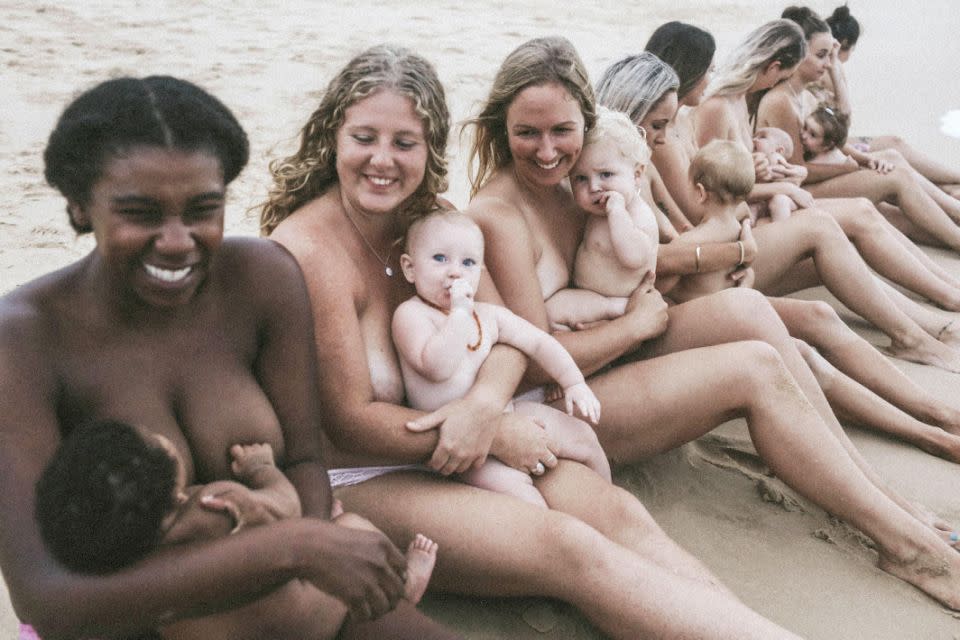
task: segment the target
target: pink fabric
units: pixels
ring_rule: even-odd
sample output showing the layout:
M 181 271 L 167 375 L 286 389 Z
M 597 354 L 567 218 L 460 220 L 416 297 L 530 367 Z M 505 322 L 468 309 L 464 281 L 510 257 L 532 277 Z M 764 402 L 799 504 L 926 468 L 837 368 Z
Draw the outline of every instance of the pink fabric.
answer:
M 19 640 L 41 640 L 33 628 L 29 625 L 23 624 L 21 622 L 19 630 Z

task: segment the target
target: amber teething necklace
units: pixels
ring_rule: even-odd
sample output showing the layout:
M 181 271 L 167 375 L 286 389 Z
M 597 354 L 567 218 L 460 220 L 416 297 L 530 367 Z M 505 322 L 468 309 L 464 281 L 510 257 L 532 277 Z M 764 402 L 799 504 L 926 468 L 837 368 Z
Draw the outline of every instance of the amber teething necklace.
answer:
M 469 351 L 474 352 L 478 350 L 482 343 L 483 337 L 482 325 L 475 309 L 472 309 L 472 316 L 475 322 L 477 328 L 478 336 L 476 343 L 472 344 L 467 344 L 466 347 Z M 450 311 L 435 304 L 417 294 L 417 297 L 423 302 L 429 306 L 439 311 L 445 315 L 449 315 Z
M 394 274 L 394 270 L 388 265 L 392 252 L 392 247 L 388 250 L 387 259 L 382 259 L 361 231 L 356 223 L 346 210 L 344 207 L 344 213 L 347 218 L 371 254 L 383 265 L 386 276 L 391 278 Z

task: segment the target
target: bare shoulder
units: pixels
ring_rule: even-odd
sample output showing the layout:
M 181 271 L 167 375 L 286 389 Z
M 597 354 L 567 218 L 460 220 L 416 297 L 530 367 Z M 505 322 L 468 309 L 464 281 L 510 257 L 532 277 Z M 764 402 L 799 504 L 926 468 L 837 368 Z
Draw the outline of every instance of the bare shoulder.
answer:
M 231 237 L 225 239 L 217 257 L 217 272 L 222 294 L 229 300 L 238 301 L 241 305 L 248 306 L 258 303 L 269 308 L 278 309 L 306 300 L 306 291 L 301 269 L 291 252 L 279 244 L 269 239 L 250 237 Z

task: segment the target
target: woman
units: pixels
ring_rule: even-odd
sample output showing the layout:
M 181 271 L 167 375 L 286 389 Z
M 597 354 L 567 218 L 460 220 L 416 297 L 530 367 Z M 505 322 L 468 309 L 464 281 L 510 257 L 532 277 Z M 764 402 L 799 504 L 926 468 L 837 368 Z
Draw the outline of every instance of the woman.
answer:
M 816 347 L 837 367 L 911 415 L 898 411 L 820 359 L 815 351 L 801 346 L 802 351 L 834 408 L 861 423 L 890 431 L 927 451 L 960 462 L 960 416 L 960 412 L 945 405 L 914 383 L 869 344 L 851 331 L 827 304 L 782 298 L 769 299 L 792 335 Z M 628 113 L 635 123 L 652 133 L 646 137 L 655 155 L 668 146 L 681 147 L 671 151 L 671 169 L 688 173 L 689 162 L 683 152 L 686 147 L 670 127 L 660 127 L 660 122 L 670 122 L 679 78 L 666 63 L 647 51 L 612 63 L 598 83 L 598 99 L 601 104 Z M 763 225 L 752 232 L 758 251 L 750 263 L 760 284 L 768 289 L 770 281 L 769 272 L 783 269 L 791 255 L 795 261 L 810 253 L 828 288 L 842 283 L 837 295 L 842 297 L 849 292 L 848 283 L 855 289 L 869 289 L 874 283 L 855 251 L 836 226 L 824 219 L 832 233 L 812 234 L 806 230 L 821 214 L 811 214 L 774 224 Z M 691 246 L 665 244 L 660 246 L 658 272 L 661 276 L 684 275 L 696 272 L 696 264 L 686 270 L 674 255 L 691 254 Z M 700 272 L 731 271 L 732 264 L 710 265 L 701 260 Z M 770 245 L 795 246 L 793 254 L 782 250 L 773 256 L 767 255 Z M 682 46 L 684 39 L 680 27 L 673 27 L 672 47 Z M 923 420 L 931 421 L 944 429 L 925 424 Z M 862 412 L 865 407 L 871 407 L 869 415 Z M 683 55 L 676 49 L 672 55 Z
M 801 140 L 802 124 L 816 106 L 817 100 L 805 86 L 819 81 L 831 66 L 834 40 L 828 25 L 810 10 L 792 7 L 783 13 L 802 28 L 807 45 L 806 53 L 791 76 L 764 94 L 764 88 L 750 88 L 759 104 L 756 114 L 758 127 L 780 127 L 792 137 L 795 146 L 789 162 L 805 166 L 809 172 L 804 187 L 816 198 L 864 196 L 877 204 L 882 202 L 896 204 L 902 215 L 895 218 L 898 227 L 913 238 L 960 250 L 960 228 L 955 221 L 960 219 L 960 203 L 907 166 L 890 167 L 861 168 L 855 163 L 832 165 L 805 162 Z M 701 133 L 701 143 L 710 132 Z
M 317 372 L 308 347 L 312 339 L 307 295 L 295 261 L 271 242 L 222 238 L 225 190 L 248 161 L 247 135 L 227 108 L 197 86 L 171 77 L 110 80 L 82 94 L 63 112 L 45 150 L 45 176 L 66 198 L 70 222 L 78 233 L 93 233 L 97 248 L 79 261 L 18 288 L 0 300 L 0 440 L 0 562 L 17 615 L 47 637 L 112 637 L 140 632 L 184 617 L 210 614 L 240 606 L 297 577 L 346 602 L 358 621 L 380 616 L 396 605 L 402 592 L 403 557 L 383 535 L 346 529 L 329 523 L 331 498 L 318 443 L 319 407 L 314 398 Z M 167 548 L 118 573 L 83 577 L 60 567 L 45 549 L 33 517 L 35 483 L 64 435 L 81 423 L 106 419 L 123 420 L 165 436 L 179 451 L 191 483 L 231 477 L 227 452 L 237 442 L 269 442 L 299 495 L 306 518 L 278 521 L 215 541 Z M 415 618 L 407 633 L 390 614 L 371 626 L 357 625 L 346 636 L 452 637 Z M 209 507 L 230 510 L 237 497 L 228 495 Z
M 708 98 L 695 110 L 695 125 L 698 144 L 717 138 L 734 140 L 752 149 L 747 99 L 789 77 L 804 56 L 805 44 L 802 33 L 790 20 L 777 20 L 764 25 L 748 35 L 707 88 Z M 953 323 L 925 309 L 878 280 L 871 284 L 865 275 L 857 280 L 869 288 L 851 287 L 848 277 L 837 277 L 830 286 L 851 309 L 871 322 L 893 339 L 891 350 L 897 357 L 940 367 L 950 371 L 960 371 L 960 353 L 952 347 L 958 344 Z M 902 285 L 904 272 L 912 280 L 919 278 L 928 285 L 937 285 L 941 289 L 953 289 L 947 283 L 920 268 L 919 264 L 894 236 L 877 226 L 883 219 L 869 202 L 858 200 L 819 200 L 815 205 L 833 216 L 881 275 L 900 276 L 894 279 Z M 789 258 L 777 261 L 778 274 L 771 268 L 767 275 L 774 283 L 807 252 L 795 240 L 776 233 L 781 245 L 776 249 L 771 245 L 768 255 Z M 785 193 L 804 206 L 813 206 L 813 198 L 790 182 L 758 183 L 750 196 L 765 200 L 775 193 Z M 805 273 L 799 275 L 781 292 L 812 285 L 817 278 L 803 282 Z M 840 241 L 833 250 L 821 252 L 822 260 L 835 260 L 842 252 Z M 802 214 L 785 221 L 793 225 L 811 225 Z M 827 277 L 821 265 L 816 265 L 819 278 Z M 846 263 L 863 271 L 863 265 Z M 672 185 L 677 188 L 678 179 L 674 176 Z M 757 287 L 766 289 L 766 285 L 759 281 Z
M 431 584 L 435 589 L 472 595 L 497 596 L 543 595 L 573 603 L 609 637 L 795 638 L 741 604 L 699 563 L 666 537 L 635 498 L 577 463 L 556 460 L 539 427 L 503 411 L 522 373 L 522 359 L 507 347 L 496 347 L 483 365 L 476 385 L 467 397 L 426 416 L 405 407 L 401 373 L 388 330 L 394 308 L 414 292 L 399 276 L 397 241 L 410 218 L 434 208 L 447 173 L 444 156 L 449 121 L 443 90 L 431 65 L 403 48 L 375 47 L 353 59 L 333 80 L 303 130 L 299 152 L 273 165 L 275 187 L 261 217 L 262 225 L 301 262 L 314 311 L 317 352 L 321 368 L 339 373 L 319 380 L 319 393 L 336 449 L 334 463 L 346 469 L 332 473 L 337 495 L 348 509 L 365 514 L 392 537 L 402 539 L 419 530 L 438 542 L 441 550 Z M 423 462 L 444 474 L 465 470 L 483 461 L 488 452 L 511 466 L 528 471 L 541 464 L 552 469 L 534 482 L 551 509 L 537 508 L 512 498 L 397 465 Z M 489 283 L 481 286 L 480 298 L 493 299 Z
M 898 136 L 885 135 L 852 138 L 852 147 L 862 153 L 900 165 L 911 167 L 955 199 L 960 193 L 960 170 L 950 167 L 915 148 Z M 829 26 L 835 41 L 829 72 L 820 82 L 808 87 L 819 101 L 834 104 L 846 114 L 851 115 L 848 86 L 843 67 L 849 59 L 858 42 L 860 35 L 860 25 L 846 4 L 838 7 L 824 20 Z M 813 13 L 809 9 L 792 7 L 793 15 L 783 15 L 800 23 L 798 16 L 805 12 Z
M 635 291 L 624 316 L 588 330 L 555 333 L 590 378 L 590 384 L 604 407 L 597 433 L 610 458 L 621 462 L 640 459 L 694 439 L 733 415 L 745 416 L 758 452 L 781 479 L 801 493 L 875 536 L 881 551 L 880 567 L 908 580 L 921 576 L 913 570 L 902 573 L 886 554 L 916 541 L 889 534 L 903 527 L 913 529 L 932 545 L 928 552 L 952 566 L 960 558 L 933 530 L 903 510 L 911 507 L 880 488 L 834 419 L 826 424 L 830 412 L 812 376 L 777 317 L 762 298 L 747 290 L 734 289 L 669 308 L 667 326 L 643 324 L 660 299 L 654 291 Z M 478 161 L 470 212 L 483 228 L 487 246 L 486 266 L 509 308 L 544 329 L 548 326 L 544 300 L 569 282 L 575 251 L 583 234 L 585 214 L 577 210 L 565 182 L 566 173 L 576 160 L 594 112 L 593 92 L 580 59 L 567 40 L 547 37 L 525 43 L 507 57 L 497 75 L 485 107 L 473 121 L 477 129 L 472 156 Z M 940 599 L 960 604 L 960 582 L 931 589 L 929 584 L 920 588 Z M 837 491 L 846 494 L 842 505 L 834 500 Z M 544 377 L 534 371 L 533 382 L 540 383 Z M 637 360 L 640 347 L 648 359 Z M 704 324 L 703 318 L 724 319 Z

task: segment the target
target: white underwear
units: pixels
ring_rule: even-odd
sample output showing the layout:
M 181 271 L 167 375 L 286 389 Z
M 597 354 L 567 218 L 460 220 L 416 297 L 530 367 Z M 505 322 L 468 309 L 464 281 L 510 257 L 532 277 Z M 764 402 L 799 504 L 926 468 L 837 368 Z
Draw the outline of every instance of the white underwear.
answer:
M 391 473 L 403 471 L 414 470 L 431 472 L 433 471 L 421 464 L 405 464 L 407 465 L 361 467 L 334 469 L 329 469 L 328 472 L 331 488 L 335 488 L 354 485 L 361 483 L 373 478 Z

